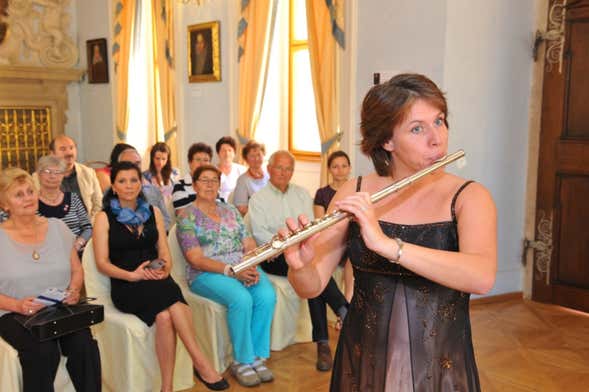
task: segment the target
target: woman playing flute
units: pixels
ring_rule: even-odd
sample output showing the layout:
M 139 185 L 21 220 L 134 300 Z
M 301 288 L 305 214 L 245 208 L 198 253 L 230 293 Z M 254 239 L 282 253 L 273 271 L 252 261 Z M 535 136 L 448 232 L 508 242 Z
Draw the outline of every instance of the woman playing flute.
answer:
M 355 281 L 354 296 L 344 323 L 337 349 L 331 383 L 331 391 L 480 391 L 480 386 L 472 342 L 469 315 L 469 294 L 484 294 L 493 287 L 496 271 L 496 210 L 490 194 L 482 185 L 439 170 L 397 193 L 390 194 L 376 205 L 371 204 L 370 195 L 390 184 L 429 166 L 447 154 L 448 136 L 447 105 L 444 95 L 430 79 L 418 74 L 401 74 L 370 90 L 363 101 L 361 117 L 362 151 L 372 159 L 376 172 L 347 182 L 339 189 L 328 210 L 337 208 L 352 214 L 354 219 L 341 221 L 317 235 L 286 250 L 285 255 L 289 267 L 289 280 L 299 295 L 310 299 L 322 291 L 347 248 L 354 270 Z M 289 218 L 286 225 L 292 231 L 307 223 L 308 217 L 300 216 L 298 222 Z

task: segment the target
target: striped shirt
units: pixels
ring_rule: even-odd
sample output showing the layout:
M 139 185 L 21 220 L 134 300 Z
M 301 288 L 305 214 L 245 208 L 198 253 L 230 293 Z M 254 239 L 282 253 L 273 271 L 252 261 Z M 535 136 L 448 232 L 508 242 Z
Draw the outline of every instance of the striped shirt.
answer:
M 51 217 L 61 219 L 68 227 L 76 237 L 82 237 L 85 241 L 89 240 L 92 234 L 92 226 L 89 220 L 86 208 L 77 194 L 72 192 L 64 192 L 64 196 L 62 202 L 56 206 L 47 205 L 41 200 L 39 200 L 39 207 L 38 214 L 48 218 Z

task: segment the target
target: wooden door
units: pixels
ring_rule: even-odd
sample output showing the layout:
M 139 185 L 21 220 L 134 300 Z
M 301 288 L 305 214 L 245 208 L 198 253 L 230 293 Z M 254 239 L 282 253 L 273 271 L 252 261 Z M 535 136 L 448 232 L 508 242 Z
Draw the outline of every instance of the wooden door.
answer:
M 546 67 L 544 73 L 541 140 L 540 145 L 536 223 L 536 239 L 544 249 L 535 250 L 534 264 L 533 299 L 582 310 L 589 311 L 589 0 L 551 0 L 550 5 L 548 30 L 563 31 L 564 43 L 559 39 L 546 42 Z M 564 3 L 565 13 L 560 26 L 559 19 Z M 562 61 L 558 55 L 559 43 L 562 51 Z

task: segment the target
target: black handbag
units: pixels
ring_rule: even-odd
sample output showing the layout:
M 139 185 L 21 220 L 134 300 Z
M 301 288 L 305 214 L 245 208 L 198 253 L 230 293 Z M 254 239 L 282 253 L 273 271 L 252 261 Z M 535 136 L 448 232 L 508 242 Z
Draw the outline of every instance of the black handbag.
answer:
M 42 309 L 33 316 L 15 315 L 15 319 L 35 337 L 39 341 L 44 341 L 54 339 L 85 328 L 104 321 L 104 310 L 103 305 L 97 304 L 81 303 L 74 305 L 68 305 L 63 303 L 59 303 Z

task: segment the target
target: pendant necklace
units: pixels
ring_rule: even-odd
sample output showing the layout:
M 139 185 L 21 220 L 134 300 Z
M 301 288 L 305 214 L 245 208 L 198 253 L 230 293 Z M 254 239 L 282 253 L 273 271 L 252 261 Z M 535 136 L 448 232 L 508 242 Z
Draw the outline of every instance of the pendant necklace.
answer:
M 35 249 L 33 249 L 32 255 L 32 259 L 36 262 L 38 262 L 40 258 L 40 253 Z M 38 238 L 37 232 L 37 228 L 35 228 L 35 240 L 39 239 Z

